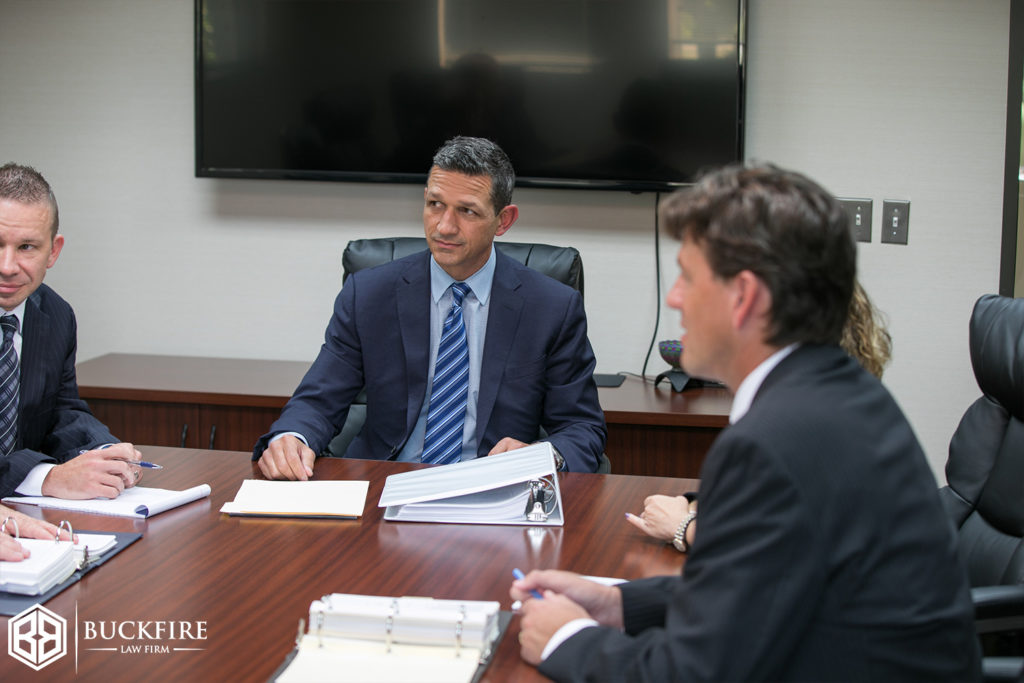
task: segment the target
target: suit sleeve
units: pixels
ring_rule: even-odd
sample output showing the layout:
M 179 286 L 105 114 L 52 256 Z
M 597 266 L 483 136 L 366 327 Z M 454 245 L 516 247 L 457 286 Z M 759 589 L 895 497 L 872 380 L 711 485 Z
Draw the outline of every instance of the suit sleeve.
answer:
M 254 448 L 253 460 L 258 460 L 272 437 L 279 433 L 293 431 L 303 435 L 314 452 L 321 453 L 345 421 L 349 407 L 364 385 L 364 377 L 361 344 L 355 329 L 355 292 L 358 278 L 350 278 L 336 298 L 334 312 L 325 333 L 325 340 L 317 357 L 268 433 L 261 437 Z
M 0 466 L 0 496 L 10 495 L 34 467 L 43 463 L 65 463 L 82 451 L 119 441 L 90 411 L 86 403 L 79 398 L 75 368 L 77 345 L 75 324 L 72 316 L 70 332 L 60 365 L 59 383 L 52 399 L 47 398 L 43 407 L 22 406 L 21 411 L 32 411 L 30 415 L 20 415 L 19 424 L 23 429 L 23 447 L 5 457 L 5 466 Z M 23 368 L 21 372 L 33 372 L 32 368 Z M 44 434 L 39 442 L 38 434 Z M 40 423 L 47 418 L 49 423 Z
M 603 627 L 586 628 L 566 641 L 539 666 L 542 673 L 558 681 L 627 680 L 634 681 L 771 679 L 798 645 L 825 588 L 825 561 L 813 557 L 823 546 L 795 487 L 776 460 L 766 455 L 754 441 L 731 439 L 712 448 L 705 471 L 697 536 L 682 578 L 658 585 L 623 585 L 625 632 Z
M 593 379 L 596 360 L 587 336 L 587 327 L 582 298 L 579 292 L 573 292 L 565 311 L 564 319 L 549 353 L 546 374 L 547 389 L 541 425 L 547 434 L 546 438 L 562 455 L 570 472 L 595 472 L 605 446 L 607 434 L 604 415 L 599 403 L 597 389 Z

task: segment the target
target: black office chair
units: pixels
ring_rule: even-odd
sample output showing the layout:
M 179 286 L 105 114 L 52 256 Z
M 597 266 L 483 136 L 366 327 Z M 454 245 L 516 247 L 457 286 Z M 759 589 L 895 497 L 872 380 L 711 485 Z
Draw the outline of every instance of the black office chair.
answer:
M 951 440 L 946 470 L 948 485 L 939 490 L 943 503 L 957 530 L 960 551 L 966 563 L 976 610 L 976 625 L 983 647 L 986 680 L 1018 680 L 1024 668 L 1024 300 L 985 294 L 976 302 L 970 323 L 969 342 L 972 366 L 983 395 L 968 408 Z
M 494 246 L 502 253 L 583 293 L 583 267 L 579 251 L 572 247 L 560 247 L 543 244 L 502 242 L 495 241 Z M 425 250 L 427 246 L 425 238 L 403 238 L 362 239 L 350 241 L 344 251 L 342 259 L 344 282 L 351 273 L 398 259 Z M 342 457 L 364 423 L 366 414 L 365 392 L 362 392 L 350 408 L 345 424 L 321 455 L 329 457 Z M 598 473 L 610 473 L 610 462 L 603 453 Z
M 543 244 L 501 242 L 495 241 L 494 246 L 504 254 L 579 291 L 584 294 L 582 261 L 578 250 L 572 247 L 559 247 Z M 343 253 L 343 283 L 349 275 L 363 269 L 392 261 L 425 250 L 427 246 L 425 238 L 402 238 L 363 239 L 350 241 Z

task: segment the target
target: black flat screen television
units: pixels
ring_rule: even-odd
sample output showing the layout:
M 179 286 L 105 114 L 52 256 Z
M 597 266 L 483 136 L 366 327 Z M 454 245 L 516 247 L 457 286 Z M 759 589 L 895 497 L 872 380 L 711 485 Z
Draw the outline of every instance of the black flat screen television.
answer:
M 520 186 L 663 191 L 692 181 L 699 169 L 742 159 L 743 125 L 745 0 L 196 0 L 196 176 L 422 183 L 434 151 L 452 135 L 484 136 L 496 141 L 510 154 Z

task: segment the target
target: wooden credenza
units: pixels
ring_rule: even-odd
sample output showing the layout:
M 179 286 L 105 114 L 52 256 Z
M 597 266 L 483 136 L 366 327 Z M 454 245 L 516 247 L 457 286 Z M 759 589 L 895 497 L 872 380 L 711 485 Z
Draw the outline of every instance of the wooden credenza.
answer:
M 311 364 L 303 361 L 274 361 L 131 354 L 109 354 L 77 364 L 79 394 L 116 437 L 139 444 L 225 450 L 251 450 L 259 436 L 267 431 Z M 674 393 L 666 382 L 656 388 L 651 381 L 628 375 L 620 387 L 598 389 L 608 428 L 607 452 L 614 473 L 648 476 L 697 477 L 706 452 L 727 421 L 732 398 L 724 388 L 696 388 Z
M 139 444 L 225 450 L 251 450 L 257 439 L 269 429 L 310 365 L 306 362 L 253 360 L 131 354 L 110 354 L 77 364 L 79 391 L 97 417 L 120 439 Z

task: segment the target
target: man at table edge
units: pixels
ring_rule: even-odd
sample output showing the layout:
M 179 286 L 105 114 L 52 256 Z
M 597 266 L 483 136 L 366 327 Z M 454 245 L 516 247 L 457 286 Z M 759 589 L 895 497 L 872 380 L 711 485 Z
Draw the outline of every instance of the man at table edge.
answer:
M 508 157 L 498 145 L 487 139 L 458 136 L 445 142 L 435 153 L 424 190 L 423 221 L 428 250 L 350 275 L 338 296 L 320 353 L 277 420 L 255 446 L 253 458 L 267 478 L 304 480 L 311 476 L 313 462 L 345 422 L 350 404 L 365 385 L 368 417 L 345 456 L 442 464 L 507 452 L 541 439 L 551 442 L 559 469 L 595 472 L 606 440 L 606 428 L 593 377 L 596 362 L 588 337 L 581 293 L 515 261 L 493 247 L 494 238 L 505 234 L 520 215 L 511 201 L 515 175 Z M 434 370 L 443 333 L 454 310 L 456 285 L 468 290 L 459 304 L 468 348 L 468 386 L 463 423 L 446 457 L 436 459 L 429 439 L 434 432 Z
M 142 471 L 131 462 L 141 460 L 141 454 L 130 444 L 118 442 L 78 396 L 75 368 L 77 325 L 72 307 L 43 282 L 47 270 L 55 264 L 64 244 L 64 235 L 60 234 L 58 206 L 50 185 L 34 168 L 9 162 L 0 167 L 0 305 L 4 330 L 1 358 L 13 358 L 13 367 L 2 374 L 2 388 L 14 396 L 10 413 L 0 406 L 0 416 L 7 414 L 0 439 L 0 498 L 12 494 L 82 499 L 98 497 L 113 498 L 139 481 Z
M 682 576 L 657 577 L 608 587 L 564 571 L 535 570 L 512 584 L 511 597 L 522 601 L 521 656 L 556 681 L 619 680 L 879 680 L 968 681 L 980 679 L 980 661 L 966 576 L 927 461 L 908 422 L 885 387 L 837 345 L 855 281 L 856 251 L 843 211 L 832 195 L 804 176 L 768 166 L 735 165 L 713 173 L 664 200 L 661 212 L 668 231 L 682 241 L 678 256 L 680 274 L 666 301 L 682 315 L 683 368 L 692 375 L 719 379 L 735 393 L 729 424 L 709 450 L 701 474 L 701 518 Z

